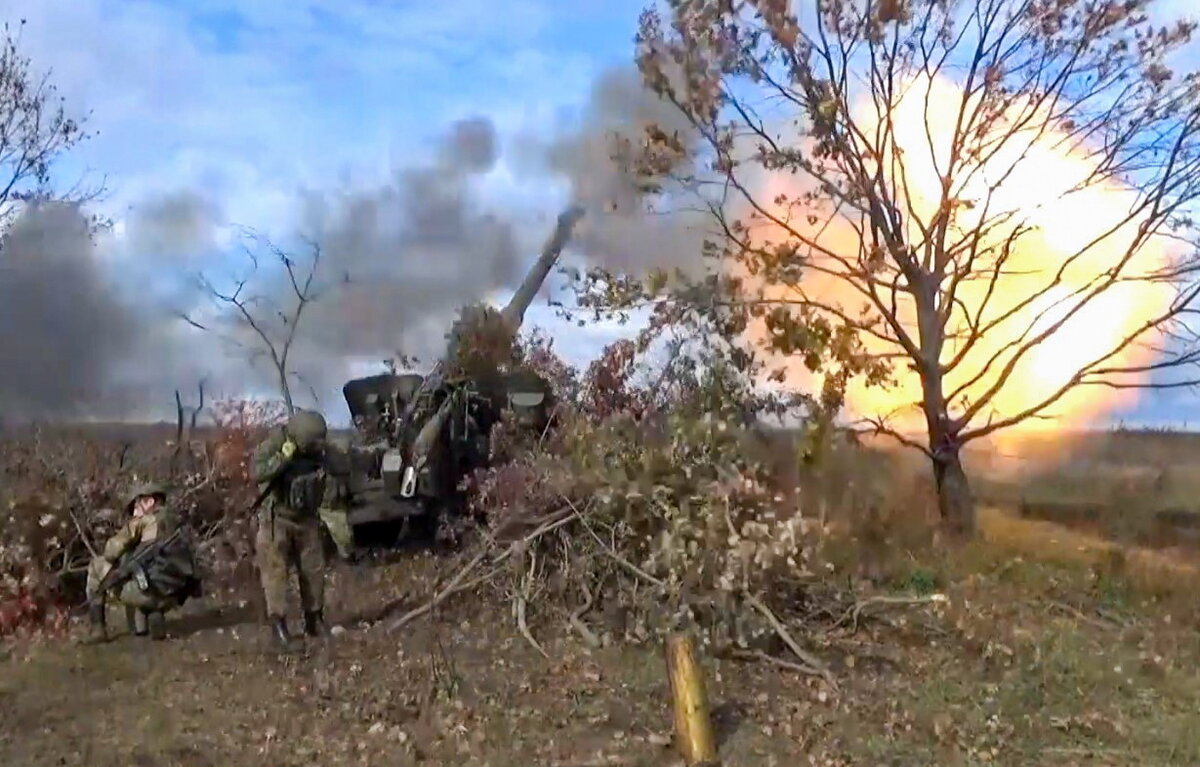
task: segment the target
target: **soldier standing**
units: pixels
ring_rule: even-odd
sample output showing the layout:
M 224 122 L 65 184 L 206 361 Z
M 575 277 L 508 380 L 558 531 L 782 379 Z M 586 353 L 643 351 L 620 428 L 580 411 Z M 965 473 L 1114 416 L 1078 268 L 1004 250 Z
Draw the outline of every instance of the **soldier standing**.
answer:
M 117 587 L 117 601 L 125 606 L 130 632 L 139 636 L 149 635 L 156 640 L 165 638 L 165 611 L 182 605 L 189 596 L 198 596 L 200 583 L 196 568 L 190 539 L 180 530 L 180 535 L 150 560 L 140 563 L 139 577 L 129 579 Z M 86 594 L 92 602 L 89 613 L 91 630 L 85 641 L 92 644 L 107 641 L 105 595 L 97 593 L 103 579 L 125 556 L 137 554 L 156 541 L 173 535 L 182 523 L 176 512 L 167 506 L 165 488 L 155 484 L 142 484 L 132 489 L 123 509 L 130 517 L 120 530 L 107 541 L 101 554 L 92 560 L 87 571 Z
M 256 544 L 261 581 L 274 638 L 281 649 L 287 649 L 291 643 L 286 617 L 289 570 L 294 567 L 297 572 L 306 635 L 319 636 L 324 633 L 324 556 L 320 536 L 321 510 L 329 507 L 336 495 L 333 478 L 329 477 L 325 465 L 327 426 L 324 418 L 314 411 L 296 411 L 284 427 L 274 431 L 257 448 L 254 460 L 255 476 L 262 492 L 271 489 L 260 508 Z

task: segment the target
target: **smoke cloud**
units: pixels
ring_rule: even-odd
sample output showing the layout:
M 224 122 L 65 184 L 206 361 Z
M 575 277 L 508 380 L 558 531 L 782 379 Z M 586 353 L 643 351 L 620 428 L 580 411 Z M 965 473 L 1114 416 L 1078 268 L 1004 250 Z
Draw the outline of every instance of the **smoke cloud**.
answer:
M 0 239 L 0 399 L 0 416 L 9 421 L 24 417 L 78 416 L 83 405 L 112 397 L 110 367 L 137 349 L 141 333 L 135 311 L 118 298 L 116 287 L 98 258 L 91 235 L 91 222 L 77 205 L 44 204 L 25 208 Z
M 186 261 L 200 254 L 213 252 L 217 248 L 216 235 L 219 227 L 224 223 L 222 211 L 217 203 L 196 191 L 182 190 L 146 202 L 133 211 L 129 226 L 128 248 L 134 255 L 154 254 L 177 261 Z
M 706 232 L 704 215 L 695 211 L 696 199 L 682 189 L 666 186 L 666 194 L 652 201 L 639 186 L 622 145 L 641 146 L 646 126 L 653 125 L 678 136 L 684 148 L 695 149 L 701 137 L 676 108 L 646 88 L 636 68 L 622 67 L 604 71 L 594 83 L 577 130 L 566 131 L 543 147 L 546 169 L 569 180 L 574 201 L 584 207 L 588 213 L 575 240 L 575 246 L 589 261 L 618 271 L 636 273 L 655 268 L 679 268 L 689 272 L 699 268 L 701 248 Z
M 182 190 L 143 201 L 126 217 L 121 234 L 90 234 L 86 212 L 75 206 L 44 205 L 23 210 L 0 240 L 0 416 L 9 419 L 60 417 L 116 418 L 147 415 L 147 401 L 156 415 L 170 413 L 172 390 L 194 391 L 197 380 L 208 379 L 210 392 L 273 391 L 277 380 L 252 329 L 201 285 L 200 273 L 220 292 L 232 292 L 243 279 L 242 297 L 254 296 L 261 326 L 279 340 L 294 301 L 293 286 L 281 261 L 260 243 L 242 240 L 257 261 L 230 244 L 236 214 L 198 190 Z M 304 377 L 292 387 L 297 398 L 315 390 L 326 410 L 342 407 L 335 394 L 363 361 L 380 363 L 398 352 L 429 358 L 442 350 L 447 329 L 458 308 L 517 285 L 533 255 L 529 243 L 541 243 L 552 225 L 543 215 L 537 232 L 517 222 L 519 213 L 491 210 L 479 200 L 479 182 L 499 164 L 502 149 L 492 122 L 479 116 L 449 125 L 423 162 L 396 170 L 384 185 L 301 191 L 295 201 L 297 238 L 271 237 L 303 276 L 313 244 L 320 249 L 320 264 L 314 284 L 322 297 L 308 306 L 291 352 L 292 367 Z M 518 171 L 569 182 L 573 200 L 588 211 L 570 247 L 589 261 L 622 270 L 695 265 L 702 236 L 698 217 L 655 215 L 613 148 L 618 133 L 638 142 L 643 126 L 652 121 L 694 142 L 688 126 L 669 107 L 644 89 L 633 69 L 606 71 L 596 82 L 578 126 L 532 143 L 538 161 Z M 209 329 L 206 333 L 180 318 L 185 316 Z
M 514 286 L 524 270 L 513 225 L 479 206 L 472 184 L 495 167 L 499 153 L 493 124 L 480 117 L 455 123 L 443 136 L 430 164 L 397 171 L 390 183 L 379 188 L 336 194 L 308 194 L 303 201 L 302 220 L 310 238 L 320 245 L 327 275 L 348 276 L 331 300 L 315 304 L 307 341 L 309 353 L 386 356 L 398 351 L 420 355 L 435 354 L 442 346 L 445 327 L 460 305 L 483 299 L 494 291 Z
M 288 273 L 267 243 L 286 253 L 303 279 L 311 252 L 306 241 L 240 239 L 246 250 L 221 247 L 221 233 L 230 231 L 229 218 L 216 202 L 195 191 L 179 191 L 146 201 L 130 213 L 121 236 L 95 231 L 79 206 L 43 205 L 20 211 L 0 242 L 0 366 L 0 415 L 9 420 L 145 415 L 146 401 L 162 404 L 149 410 L 168 413 L 174 388 L 192 391 L 200 379 L 208 379 L 211 391 L 274 390 L 277 380 L 255 331 L 211 292 L 229 295 L 244 279 L 242 298 L 251 299 L 257 324 L 281 345 L 295 300 Z M 480 117 L 450 125 L 425 165 L 397 170 L 388 184 L 372 189 L 303 193 L 297 200 L 298 229 L 322 254 L 312 287 L 321 295 L 308 306 L 291 352 L 291 366 L 302 377 L 292 383 L 298 397 L 312 389 L 323 396 L 340 389 L 356 359 L 384 360 L 399 351 L 426 356 L 440 352 L 445 331 L 459 306 L 516 284 L 523 270 L 513 226 L 482 209 L 473 195 L 472 184 L 496 165 L 499 149 L 493 125 Z

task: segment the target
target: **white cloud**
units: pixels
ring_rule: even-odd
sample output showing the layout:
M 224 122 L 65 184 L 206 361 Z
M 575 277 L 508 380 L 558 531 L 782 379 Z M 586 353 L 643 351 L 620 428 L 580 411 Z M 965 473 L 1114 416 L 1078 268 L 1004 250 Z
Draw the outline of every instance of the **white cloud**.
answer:
M 433 138 L 453 119 L 483 112 L 507 133 L 552 125 L 563 105 L 581 101 L 598 64 L 554 37 L 562 32 L 587 33 L 564 20 L 577 11 L 547 0 L 443 0 L 434 13 L 424 2 L 383 3 L 370 0 L 256 0 L 252 3 L 217 0 L 183 3 L 149 0 L 6 0 L 0 21 L 25 20 L 19 45 L 39 70 L 49 70 L 70 111 L 90 114 L 89 126 L 99 132 L 60 164 L 64 184 L 83 174 L 107 178 L 109 193 L 101 208 L 118 222 L 111 239 L 103 240 L 99 253 L 117 263 L 131 293 L 157 284 L 166 310 L 173 295 L 171 271 L 211 264 L 212 251 L 147 256 L 134 241 L 131 221 L 158 202 L 185 191 L 204 196 L 229 221 L 250 225 L 277 236 L 295 225 L 300 191 L 384 183 L 394 169 L 424 157 Z M 551 226 L 565 190 L 523 181 L 503 162 L 478 190 L 489 206 L 520 223 L 521 252 L 533 256 Z M 261 376 L 247 372 L 239 359 L 225 357 L 212 339 L 195 333 L 182 345 L 170 341 L 178 327 L 153 330 L 166 352 L 156 360 L 140 360 L 117 373 L 136 379 L 139 364 L 170 368 L 181 388 L 208 373 L 226 390 L 260 386 Z M 552 312 L 533 311 L 531 322 L 556 324 Z M 577 332 L 576 350 L 595 344 L 592 335 Z M 212 231 L 216 247 L 228 245 L 227 229 Z M 584 1 L 577 12 L 595 12 L 603 4 Z M 351 373 L 373 365 L 365 360 L 349 367 Z
M 50 68 L 69 106 L 91 112 L 91 124 L 101 135 L 81 147 L 65 167 L 108 174 L 112 191 L 109 207 L 120 211 L 149 193 L 180 186 L 213 189 L 238 220 L 262 226 L 285 224 L 290 211 L 281 203 L 302 186 L 324 186 L 346 169 L 381 168 L 420 151 L 430 135 L 451 118 L 477 110 L 523 115 L 546 113 L 556 98 L 587 81 L 589 66 L 584 57 L 552 58 L 536 47 L 557 12 L 553 3 L 522 0 L 498 4 L 484 0 L 439 2 L 436 14 L 420 3 L 385 4 L 366 0 L 257 0 L 253 3 L 212 0 L 184 5 L 144 0 L 9 0 L 4 17 L 26 19 L 21 46 L 40 68 Z

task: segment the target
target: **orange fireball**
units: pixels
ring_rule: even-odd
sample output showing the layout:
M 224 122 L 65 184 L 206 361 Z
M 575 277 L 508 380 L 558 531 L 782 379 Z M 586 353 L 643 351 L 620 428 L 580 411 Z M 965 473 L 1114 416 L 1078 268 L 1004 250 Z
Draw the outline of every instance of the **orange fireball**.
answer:
M 994 127 L 992 153 L 974 164 L 960 156 L 958 172 L 950 174 L 952 195 L 965 203 L 956 210 L 947 242 L 979 237 L 972 277 L 959 283 L 941 363 L 962 357 L 946 377 L 945 394 L 958 393 L 951 406 L 952 416 L 996 388 L 972 424 L 1011 417 L 1043 404 L 1082 369 L 1111 354 L 1148 320 L 1165 312 L 1174 294 L 1170 285 L 1138 279 L 1167 266 L 1170 253 L 1163 237 L 1138 238 L 1140 194 L 1098 171 L 1097 157 L 1042 119 L 1029 120 L 1022 130 L 1010 126 L 1028 116 L 1031 105 L 1016 103 Z M 932 223 L 943 198 L 939 170 L 947 167 L 963 91 L 949 80 L 914 78 L 890 111 L 893 148 L 884 152 L 885 176 L 894 181 L 911 245 L 921 243 L 921 226 Z M 826 216 L 797 225 L 797 208 L 789 214 L 779 205 L 780 195 L 795 201 L 805 189 L 805 182 L 794 175 L 770 174 L 756 188 L 755 200 L 774 216 L 790 219 L 789 227 L 817 247 L 799 289 L 811 299 L 856 317 L 868 306 L 868 317 L 881 317 L 847 273 L 847 265 L 856 263 L 862 242 L 856 220 Z M 896 385 L 888 388 L 855 386 L 848 395 L 848 408 L 858 416 L 887 417 L 896 429 L 920 432 L 924 427 L 919 376 L 903 360 L 895 366 Z M 1082 425 L 1128 402 L 1128 391 L 1097 386 L 1077 386 L 1040 413 L 1059 428 Z M 1154 360 L 1146 336 L 1104 360 L 1104 367 L 1142 366 Z M 874 136 L 882 117 L 868 100 L 855 106 L 854 120 L 863 136 Z M 912 295 L 899 292 L 896 315 L 902 327 L 916 340 L 917 324 Z M 868 350 L 892 355 L 900 350 L 892 330 L 888 340 L 862 336 Z M 754 230 L 757 241 L 777 243 L 793 237 L 781 227 L 772 225 Z M 1122 261 L 1124 278 L 1090 295 Z M 1051 334 L 1014 360 L 1016 351 L 1045 330 Z M 799 363 L 788 362 L 797 382 L 811 380 Z M 769 294 L 781 298 L 794 290 L 770 285 Z M 1045 417 L 1024 422 L 1023 427 L 1045 427 Z M 996 269 L 997 257 L 1007 249 L 1002 269 Z M 987 327 L 983 334 L 971 334 L 971 327 Z M 962 345 L 973 335 L 977 336 L 967 350 Z M 999 382 L 1010 360 L 1012 371 Z

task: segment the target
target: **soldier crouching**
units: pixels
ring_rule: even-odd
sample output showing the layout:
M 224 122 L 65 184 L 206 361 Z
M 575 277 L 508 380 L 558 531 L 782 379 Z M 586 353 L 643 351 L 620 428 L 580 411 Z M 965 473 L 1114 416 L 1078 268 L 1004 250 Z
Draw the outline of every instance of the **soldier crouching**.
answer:
M 136 572 L 122 583 L 114 584 L 115 600 L 125 607 L 130 632 L 139 636 L 149 635 L 156 640 L 165 638 L 165 612 L 184 604 L 189 597 L 199 595 L 200 582 L 196 569 L 191 541 L 180 528 L 182 520 L 166 503 L 166 492 L 160 485 L 144 484 L 133 489 L 123 509 L 130 517 L 118 532 L 107 541 L 100 556 L 94 557 L 87 570 L 86 592 L 89 602 L 90 631 L 84 642 L 95 643 L 107 641 L 105 594 L 100 593 L 105 577 L 127 557 L 140 557 L 155 542 L 170 538 L 177 530 L 179 534 L 152 556 L 140 561 Z

